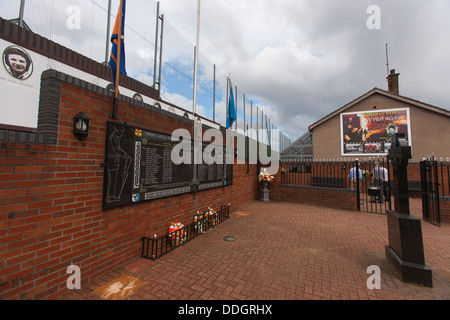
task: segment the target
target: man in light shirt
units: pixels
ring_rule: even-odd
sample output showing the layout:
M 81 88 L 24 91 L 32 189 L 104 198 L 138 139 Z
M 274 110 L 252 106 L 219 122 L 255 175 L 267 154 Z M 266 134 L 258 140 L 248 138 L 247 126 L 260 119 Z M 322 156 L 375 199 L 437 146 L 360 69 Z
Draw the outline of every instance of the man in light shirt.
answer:
M 362 170 L 358 168 L 358 173 L 357 175 L 356 166 L 352 168 L 349 171 L 348 177 L 351 183 L 351 187 L 352 189 L 356 189 L 357 183 L 357 178 L 359 175 L 359 181 L 362 181 Z
M 379 186 L 382 190 L 383 195 L 384 193 L 384 200 L 388 202 L 388 197 L 387 193 L 388 189 L 389 177 L 387 169 L 381 166 L 380 166 L 378 162 L 375 162 L 375 166 L 373 170 L 372 171 L 372 177 L 371 182 L 373 186 Z M 383 200 L 380 192 L 380 198 L 379 200 L 382 204 Z

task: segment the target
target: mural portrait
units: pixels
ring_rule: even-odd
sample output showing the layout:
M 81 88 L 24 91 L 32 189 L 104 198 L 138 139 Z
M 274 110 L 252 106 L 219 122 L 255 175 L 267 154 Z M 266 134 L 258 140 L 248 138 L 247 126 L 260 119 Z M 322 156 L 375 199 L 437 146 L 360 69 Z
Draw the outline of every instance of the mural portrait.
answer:
M 24 49 L 17 46 L 8 46 L 3 52 L 2 57 L 3 65 L 9 74 L 13 77 L 20 80 L 25 80 L 29 78 L 33 72 L 33 62 L 30 56 Z

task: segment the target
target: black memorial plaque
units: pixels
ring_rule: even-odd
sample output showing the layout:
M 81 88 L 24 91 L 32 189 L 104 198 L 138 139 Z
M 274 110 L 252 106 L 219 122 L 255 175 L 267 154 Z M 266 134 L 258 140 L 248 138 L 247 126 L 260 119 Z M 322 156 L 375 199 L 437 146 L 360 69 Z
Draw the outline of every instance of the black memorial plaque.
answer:
M 156 132 L 118 123 L 107 122 L 103 200 L 103 210 L 147 201 L 220 187 L 232 184 L 233 165 L 226 165 L 226 173 L 224 163 L 226 155 L 225 147 L 223 153 L 223 162 L 210 164 L 204 163 L 197 165 L 197 182 L 194 183 L 193 147 L 191 157 L 191 163 L 175 164 L 172 160 L 172 150 L 180 141 L 171 141 L 171 136 L 167 134 Z M 202 152 L 208 146 L 204 142 Z
M 183 194 L 191 192 L 193 173 L 193 166 L 189 164 L 174 164 L 171 158 L 172 149 L 180 142 L 173 142 L 170 135 L 146 130 L 112 122 L 108 122 L 107 129 L 105 169 L 104 182 L 103 209 L 105 209 L 127 205 L 134 203 Z
M 226 185 L 226 179 L 224 179 L 224 164 L 226 160 L 226 149 L 222 146 L 214 146 L 214 151 L 210 155 L 211 150 L 205 153 L 205 148 L 213 146 L 203 142 L 202 148 L 203 160 L 202 164 L 197 165 L 197 177 L 199 185 L 199 190 L 205 190 L 220 187 Z M 210 156 L 217 160 L 210 164 L 205 163 L 205 156 Z M 222 154 L 215 154 L 215 152 L 218 152 L 219 148 L 222 150 Z

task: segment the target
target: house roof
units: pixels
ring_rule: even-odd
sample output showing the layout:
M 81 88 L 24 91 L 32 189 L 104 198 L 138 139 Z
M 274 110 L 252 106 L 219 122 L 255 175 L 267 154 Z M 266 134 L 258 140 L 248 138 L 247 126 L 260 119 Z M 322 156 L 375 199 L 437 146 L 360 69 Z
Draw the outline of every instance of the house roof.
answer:
M 434 112 L 450 117 L 450 111 L 445 109 L 441 108 L 416 100 L 403 96 L 384 90 L 377 88 L 375 88 L 356 99 L 337 110 L 331 113 L 325 117 L 316 122 L 309 127 L 309 131 L 313 130 L 317 127 L 334 117 L 344 112 L 353 106 L 362 101 L 375 94 L 380 94 L 415 106 Z

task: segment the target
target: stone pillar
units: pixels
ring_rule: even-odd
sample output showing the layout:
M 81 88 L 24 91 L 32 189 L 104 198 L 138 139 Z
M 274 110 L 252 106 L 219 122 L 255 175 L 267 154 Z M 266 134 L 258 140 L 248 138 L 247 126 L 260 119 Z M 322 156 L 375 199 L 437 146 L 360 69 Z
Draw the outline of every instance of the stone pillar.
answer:
M 388 229 L 389 245 L 385 247 L 386 258 L 395 266 L 401 277 L 402 281 L 407 282 L 420 284 L 427 287 L 432 287 L 432 272 L 425 264 L 421 225 L 421 220 L 410 215 L 408 188 L 408 180 L 407 171 L 408 161 L 412 158 L 411 153 L 411 149 L 406 140 L 404 134 L 396 133 L 393 138 L 391 148 L 389 151 L 389 157 L 393 165 L 393 190 L 395 210 L 388 210 L 387 216 L 388 222 Z

